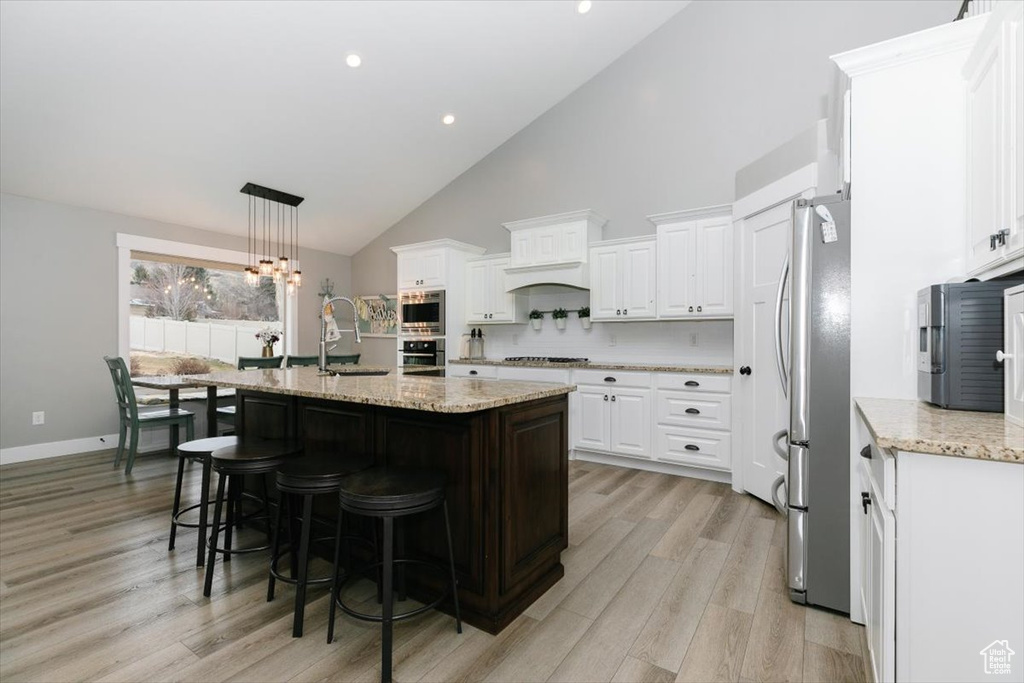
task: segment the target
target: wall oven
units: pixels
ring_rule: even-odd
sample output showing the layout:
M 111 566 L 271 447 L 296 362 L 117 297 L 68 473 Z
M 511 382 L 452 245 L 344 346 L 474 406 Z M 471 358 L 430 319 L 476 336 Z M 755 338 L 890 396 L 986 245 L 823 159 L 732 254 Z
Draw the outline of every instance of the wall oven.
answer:
M 431 339 L 405 340 L 402 345 L 402 366 L 406 369 L 414 369 L 418 366 L 434 367 L 439 368 L 442 373 L 445 365 L 445 339 Z
M 408 292 L 400 294 L 400 332 L 404 335 L 445 335 L 445 291 L 432 291 L 430 292 Z

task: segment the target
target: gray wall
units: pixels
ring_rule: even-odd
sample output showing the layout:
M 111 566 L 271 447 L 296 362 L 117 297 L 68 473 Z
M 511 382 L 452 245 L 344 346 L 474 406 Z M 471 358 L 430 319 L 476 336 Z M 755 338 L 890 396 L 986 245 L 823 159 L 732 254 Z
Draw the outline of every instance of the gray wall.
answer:
M 879 2 L 729 0 L 693 2 L 652 35 L 440 191 L 353 257 L 353 286 L 359 292 L 390 292 L 396 287 L 395 257 L 387 247 L 442 237 L 466 241 L 496 252 L 509 251 L 509 237 L 501 222 L 590 207 L 611 219 L 604 235 L 613 238 L 652 233 L 647 214 L 731 202 L 737 170 L 809 128 L 817 120 L 825 117 L 832 76 L 831 54 L 945 23 L 955 17 L 959 0 Z M 387 346 L 388 360 L 393 361 L 393 343 Z
M 176 225 L 0 193 L 0 448 L 95 436 L 117 432 L 113 390 L 102 356 L 118 353 L 116 233 L 120 232 L 245 252 L 245 239 Z M 337 294 L 351 294 L 350 257 L 303 249 L 301 256 L 305 284 L 298 295 L 299 345 L 300 353 L 315 354 L 318 330 L 318 283 L 325 276 L 335 281 Z M 46 425 L 31 426 L 31 412 L 46 411 Z

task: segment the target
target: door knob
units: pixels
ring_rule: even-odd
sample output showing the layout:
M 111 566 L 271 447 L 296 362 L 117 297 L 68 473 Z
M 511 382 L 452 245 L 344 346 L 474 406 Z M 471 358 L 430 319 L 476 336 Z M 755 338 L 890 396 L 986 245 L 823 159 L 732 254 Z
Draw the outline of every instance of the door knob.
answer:
M 751 370 L 750 366 L 743 366 L 739 369 L 739 373 L 742 375 L 746 375 L 747 376 L 751 375 L 752 370 Z
M 1014 355 L 1005 353 L 1001 350 L 996 351 L 996 359 L 998 362 L 1002 362 L 1007 359 L 1012 359 Z

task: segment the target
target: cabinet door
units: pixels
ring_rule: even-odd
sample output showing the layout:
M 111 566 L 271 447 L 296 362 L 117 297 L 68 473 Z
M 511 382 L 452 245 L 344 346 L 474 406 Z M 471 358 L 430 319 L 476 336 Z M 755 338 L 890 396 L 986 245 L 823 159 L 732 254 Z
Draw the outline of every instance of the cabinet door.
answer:
M 586 259 L 587 253 L 587 233 L 585 221 L 580 223 L 567 225 L 562 228 L 561 245 L 561 260 L 566 261 L 582 261 Z
M 590 253 L 591 320 L 621 320 L 621 298 L 620 294 L 621 282 L 619 255 L 619 249 L 614 246 L 592 248 Z
M 415 253 L 404 253 L 398 255 L 397 260 L 398 283 L 399 289 L 414 289 L 419 287 L 420 255 Z
M 610 443 L 609 415 L 610 397 L 607 390 L 601 387 L 578 386 L 576 390 L 578 410 L 575 448 L 591 450 L 608 451 Z
M 620 257 L 622 265 L 621 305 L 624 317 L 631 319 L 653 319 L 656 315 L 656 290 L 657 286 L 656 271 L 656 242 L 652 240 L 648 242 L 622 245 Z
M 895 519 L 891 511 L 886 508 L 876 489 L 872 487 L 869 513 L 871 520 L 868 548 L 870 567 L 869 587 L 870 591 L 866 622 L 868 644 L 874 680 L 880 683 L 894 681 L 895 674 Z
M 652 425 L 651 414 L 651 393 L 649 389 L 630 389 L 620 388 L 613 390 L 611 398 L 611 450 L 616 453 L 638 457 L 651 458 L 650 446 Z
M 560 227 L 549 227 L 545 228 L 538 228 L 534 230 L 532 249 L 533 249 L 533 263 L 538 264 L 553 263 L 561 260 L 561 248 L 562 232 Z
M 694 297 L 697 305 L 696 313 L 705 316 L 728 316 L 733 314 L 733 234 L 732 222 L 730 216 L 699 221 L 696 238 L 697 247 L 696 251 L 695 286 Z
M 1007 35 L 1007 53 L 1009 57 L 1006 63 L 1007 71 L 1006 79 L 1010 105 L 1009 111 L 1010 121 L 1007 132 L 1010 137 L 1010 162 L 1008 169 L 1010 177 L 1006 185 L 1009 194 L 1008 199 L 1011 232 L 1007 247 L 1008 252 L 1017 253 L 1024 248 L 1024 7 L 1019 2 L 1009 23 Z
M 859 544 L 861 551 L 860 566 L 855 570 L 859 572 L 860 584 L 860 592 L 856 598 L 860 603 L 862 623 L 868 623 L 871 618 L 870 608 L 871 604 L 870 598 L 871 594 L 870 580 L 871 576 L 870 542 L 872 526 L 870 510 L 863 507 L 857 509 L 862 513 L 858 516 Z M 857 468 L 859 478 L 861 495 L 870 496 L 871 490 L 870 476 L 868 472 L 866 462 L 861 460 Z
M 516 231 L 511 233 L 511 265 L 515 267 L 533 265 L 532 235 L 531 231 L 527 230 Z
M 419 272 L 419 279 L 422 287 L 433 288 L 445 287 L 446 282 L 446 252 L 442 249 L 424 251 L 420 256 L 418 268 Z
M 466 282 L 467 286 L 466 296 L 467 316 L 467 323 L 484 323 L 489 322 L 488 317 L 491 312 L 492 297 L 491 293 L 492 271 L 492 261 L 472 262 L 467 264 Z
M 516 295 L 506 291 L 506 283 L 505 268 L 511 264 L 508 258 L 491 261 L 488 287 L 490 294 L 490 313 L 488 322 L 515 322 L 517 318 L 517 313 L 516 309 L 517 301 Z
M 967 225 L 968 243 L 967 264 L 969 272 L 976 272 L 999 258 L 999 250 L 993 250 L 990 236 L 1002 228 L 1004 222 L 1001 209 L 1003 200 L 1002 158 L 1003 150 L 1000 144 L 1002 119 L 1002 79 L 1001 40 L 995 39 L 988 45 L 976 69 L 968 76 L 966 93 L 967 141 Z
M 684 318 L 694 315 L 696 306 L 694 292 L 695 281 L 694 272 L 696 261 L 696 223 L 690 222 L 660 228 L 657 237 L 657 306 L 658 316 L 664 318 Z

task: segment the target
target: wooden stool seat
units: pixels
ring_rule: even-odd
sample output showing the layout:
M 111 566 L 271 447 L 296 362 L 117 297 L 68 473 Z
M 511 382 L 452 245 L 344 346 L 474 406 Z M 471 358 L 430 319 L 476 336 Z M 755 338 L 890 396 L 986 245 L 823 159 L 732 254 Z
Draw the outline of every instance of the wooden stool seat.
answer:
M 440 505 L 444 498 L 446 478 L 443 472 L 426 469 L 391 469 L 376 467 L 353 474 L 345 479 L 339 491 L 341 507 L 357 514 L 392 513 L 398 516 L 418 512 L 422 508 L 431 508 Z
M 209 496 L 210 468 L 211 470 L 210 456 L 213 451 L 233 445 L 237 440 L 235 436 L 206 438 L 188 441 L 178 446 L 177 451 L 179 458 L 172 511 L 168 550 L 174 551 L 177 527 L 194 528 L 198 529 L 197 556 L 196 566 L 200 567 L 204 565 L 208 507 L 210 503 Z M 180 507 L 185 460 L 200 461 L 202 468 L 202 479 L 199 502 L 184 508 Z M 182 521 L 181 516 L 199 508 L 199 521 L 194 523 Z
M 343 478 L 371 467 L 373 463 L 372 457 L 346 458 L 333 453 L 315 453 L 283 463 L 277 470 L 277 487 L 282 491 L 301 494 L 335 493 L 339 490 Z

